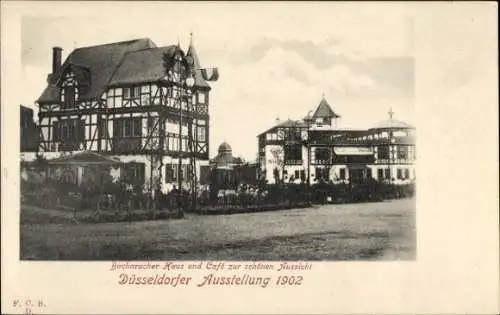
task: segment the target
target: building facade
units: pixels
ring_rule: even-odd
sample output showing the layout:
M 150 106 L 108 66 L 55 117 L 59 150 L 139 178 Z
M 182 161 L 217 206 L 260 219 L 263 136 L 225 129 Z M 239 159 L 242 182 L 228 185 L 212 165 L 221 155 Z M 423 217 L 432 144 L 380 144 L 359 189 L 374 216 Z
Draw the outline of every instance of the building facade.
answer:
M 39 132 L 38 127 L 34 120 L 34 112 L 31 108 L 21 105 L 20 108 L 20 152 L 35 152 L 38 150 L 39 142 Z
M 415 139 L 415 127 L 393 118 L 392 109 L 389 115 L 389 119 L 382 121 L 367 129 L 357 130 L 338 129 L 339 115 L 334 112 L 324 97 L 315 112 L 297 121 L 290 120 L 277 122 L 275 126 L 258 135 L 259 162 L 264 176 L 268 183 L 274 183 L 279 180 L 296 183 L 309 182 L 313 184 L 321 182 L 340 183 L 353 183 L 362 182 L 370 178 L 394 184 L 405 184 L 413 182 L 416 178 L 415 167 L 416 158 Z
M 211 88 L 197 69 L 201 69 L 199 60 L 192 42 L 186 54 L 178 45 L 159 47 L 148 38 L 74 49 L 62 64 L 62 48 L 53 47 L 53 70 L 48 76 L 46 88 L 36 102 L 39 110 L 40 144 L 37 150 L 48 159 L 57 158 L 62 154 L 89 151 L 109 155 L 125 163 L 122 176 L 133 177 L 138 184 L 153 184 L 153 180 L 160 181 L 162 190 L 167 191 L 178 182 L 177 176 L 169 176 L 176 167 L 181 166 L 181 174 L 187 185 L 192 177 L 199 173 L 200 166 L 209 164 L 209 95 Z M 186 77 L 194 78 L 194 87 L 186 86 Z

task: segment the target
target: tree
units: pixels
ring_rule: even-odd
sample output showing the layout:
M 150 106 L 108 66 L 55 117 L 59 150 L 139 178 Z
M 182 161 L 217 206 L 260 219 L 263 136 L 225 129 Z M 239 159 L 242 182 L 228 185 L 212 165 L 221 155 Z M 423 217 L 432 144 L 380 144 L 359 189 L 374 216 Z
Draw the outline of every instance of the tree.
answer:
M 271 153 L 273 156 L 273 161 L 276 166 L 273 171 L 274 178 L 277 185 L 280 184 L 282 190 L 282 194 L 279 196 L 283 196 L 284 191 L 285 187 L 284 170 L 285 172 L 284 154 L 284 150 L 282 146 L 276 146 L 271 149 Z M 279 169 L 281 169 L 281 180 L 280 178 Z
M 277 185 L 280 180 L 280 169 L 281 171 L 282 178 L 284 181 L 284 169 L 285 165 L 284 160 L 284 151 L 282 147 L 280 146 L 274 146 L 270 151 L 273 157 L 272 163 L 276 166 L 273 171 L 273 175 Z

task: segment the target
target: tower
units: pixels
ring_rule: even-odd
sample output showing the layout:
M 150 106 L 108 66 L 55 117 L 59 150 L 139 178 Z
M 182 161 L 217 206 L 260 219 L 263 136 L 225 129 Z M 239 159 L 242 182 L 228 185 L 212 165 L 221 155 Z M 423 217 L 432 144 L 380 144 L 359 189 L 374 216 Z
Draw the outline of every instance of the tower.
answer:
M 311 118 L 313 123 L 320 127 L 325 125 L 336 128 L 338 120 L 341 116 L 334 112 L 329 104 L 326 100 L 323 93 L 322 99 Z M 333 119 L 333 125 L 331 124 Z

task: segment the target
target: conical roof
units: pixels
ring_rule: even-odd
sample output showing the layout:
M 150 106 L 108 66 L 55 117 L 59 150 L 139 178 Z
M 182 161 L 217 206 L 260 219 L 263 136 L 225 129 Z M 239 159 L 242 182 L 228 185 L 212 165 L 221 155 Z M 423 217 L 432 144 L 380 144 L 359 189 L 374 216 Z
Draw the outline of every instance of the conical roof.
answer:
M 312 117 L 313 118 L 340 118 L 340 116 L 335 113 L 324 97 L 323 98 L 317 108 Z
M 207 82 L 203 79 L 200 69 L 202 68 L 194 46 L 191 40 L 186 56 L 190 56 L 193 60 L 194 68 L 196 69 L 194 78 L 195 80 L 195 86 L 200 87 L 210 87 Z

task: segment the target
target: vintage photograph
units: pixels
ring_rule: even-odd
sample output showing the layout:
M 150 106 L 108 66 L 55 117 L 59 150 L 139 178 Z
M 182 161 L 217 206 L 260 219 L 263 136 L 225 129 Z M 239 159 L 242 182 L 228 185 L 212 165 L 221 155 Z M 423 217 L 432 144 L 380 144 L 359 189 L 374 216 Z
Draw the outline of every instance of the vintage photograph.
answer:
M 23 16 L 21 22 L 22 84 L 18 102 L 20 117 L 20 259 L 52 261 L 161 260 L 330 261 L 417 260 L 416 198 L 417 128 L 414 117 L 415 91 L 414 20 L 400 17 L 372 20 L 360 16 L 359 20 L 343 17 L 342 10 L 326 12 L 311 9 L 311 14 L 329 15 L 331 24 L 315 23 L 308 13 L 300 21 L 263 14 L 256 20 L 258 11 L 211 6 L 210 16 L 201 14 L 207 5 L 165 4 L 157 14 L 124 27 L 121 15 L 73 16 Z M 177 18 L 179 10 L 197 11 L 197 19 Z

